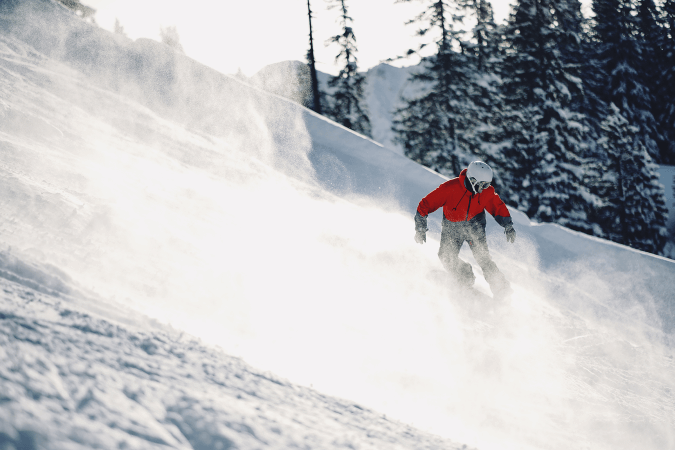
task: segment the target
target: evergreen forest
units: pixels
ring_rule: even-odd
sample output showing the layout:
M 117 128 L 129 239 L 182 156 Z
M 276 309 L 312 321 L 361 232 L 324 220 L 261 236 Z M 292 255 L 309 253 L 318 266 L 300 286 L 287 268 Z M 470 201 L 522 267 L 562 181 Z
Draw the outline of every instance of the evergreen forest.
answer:
M 669 235 L 664 190 L 658 179 L 657 165 L 674 165 L 674 0 L 591 0 L 591 17 L 583 16 L 581 0 L 516 0 L 506 23 L 496 24 L 489 0 L 415 0 L 422 12 L 409 20 L 421 42 L 419 47 L 406 50 L 401 58 L 419 54 L 433 45 L 434 53 L 427 52 L 410 82 L 420 85 L 422 94 L 404 100 L 404 105 L 395 112 L 393 130 L 407 157 L 449 177 L 455 177 L 470 162 L 479 158 L 493 167 L 495 188 L 508 205 L 518 208 L 535 221 L 552 223 L 664 256 Z M 352 129 L 368 135 L 368 113 L 364 107 L 356 57 L 357 46 L 345 0 L 331 0 L 330 4 L 340 12 L 344 33 L 332 39 L 341 49 L 336 61 L 343 61 L 345 68 L 331 81 L 338 89 L 330 96 L 321 96 L 328 105 L 324 114 Z M 413 0 L 398 0 L 394 3 L 407 3 Z
M 392 112 L 395 138 L 407 157 L 448 177 L 455 177 L 470 161 L 483 160 L 493 168 L 495 189 L 509 206 L 519 209 L 535 221 L 556 223 L 571 229 L 661 255 L 673 256 L 673 230 L 668 229 L 665 191 L 658 177 L 658 165 L 674 165 L 674 0 L 589 0 L 586 15 L 581 0 L 513 0 L 508 20 L 496 24 L 490 0 L 393 0 L 392 9 L 403 3 L 417 3 L 420 12 L 408 22 L 420 44 L 389 61 L 417 56 L 420 62 L 408 83 L 417 86 L 417 95 L 401 99 L 401 107 Z M 358 67 L 357 31 L 349 11 L 350 0 L 307 0 L 310 45 L 306 53 L 309 85 L 303 92 L 306 106 L 356 132 L 371 137 L 371 124 L 364 96 L 365 77 Z M 334 49 L 338 73 L 329 79 L 330 94 L 318 88 L 314 53 L 321 30 L 313 29 L 312 5 L 334 11 L 340 32 L 323 41 Z M 94 22 L 94 10 L 75 0 L 59 0 L 86 20 Z M 175 26 L 161 29 L 161 41 L 182 52 Z M 115 32 L 125 34 L 122 26 L 116 21 Z

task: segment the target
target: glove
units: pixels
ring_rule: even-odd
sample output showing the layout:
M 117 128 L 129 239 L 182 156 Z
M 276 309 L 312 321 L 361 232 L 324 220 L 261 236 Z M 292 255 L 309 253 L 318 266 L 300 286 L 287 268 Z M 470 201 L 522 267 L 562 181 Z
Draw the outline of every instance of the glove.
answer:
M 427 217 L 420 215 L 420 213 L 416 211 L 415 220 L 415 227 L 416 231 L 415 240 L 417 243 L 422 244 L 426 242 L 426 231 L 428 230 L 427 225 Z
M 510 224 L 505 227 L 505 233 L 507 241 L 513 244 L 516 238 L 516 232 L 512 225 Z
M 422 231 L 416 231 L 415 240 L 418 244 L 422 244 L 426 242 L 426 232 Z

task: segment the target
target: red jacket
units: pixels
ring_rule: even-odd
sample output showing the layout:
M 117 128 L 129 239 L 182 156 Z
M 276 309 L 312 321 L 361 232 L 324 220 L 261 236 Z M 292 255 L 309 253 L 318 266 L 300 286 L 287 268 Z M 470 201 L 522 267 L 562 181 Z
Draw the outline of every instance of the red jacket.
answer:
M 492 215 L 501 226 L 512 222 L 510 214 L 505 204 L 496 193 L 494 188 L 490 186 L 478 194 L 468 191 L 465 185 L 465 181 L 467 169 L 464 169 L 458 177 L 445 182 L 422 199 L 417 208 L 418 213 L 424 217 L 443 206 L 443 213 L 445 218 L 452 222 L 468 221 L 486 211 Z

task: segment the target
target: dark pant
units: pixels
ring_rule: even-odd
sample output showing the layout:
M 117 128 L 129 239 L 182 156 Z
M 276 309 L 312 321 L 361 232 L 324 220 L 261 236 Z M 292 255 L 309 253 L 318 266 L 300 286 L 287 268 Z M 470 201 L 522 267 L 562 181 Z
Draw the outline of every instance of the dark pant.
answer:
M 440 247 L 438 255 L 445 269 L 461 283 L 472 285 L 474 278 L 470 264 L 459 259 L 459 251 L 465 241 L 467 241 L 475 259 L 483 271 L 485 278 L 489 284 L 493 293 L 501 292 L 509 288 L 509 284 L 505 278 L 491 258 L 486 240 L 485 225 L 480 222 L 450 222 L 445 217 L 442 221 L 442 229 Z

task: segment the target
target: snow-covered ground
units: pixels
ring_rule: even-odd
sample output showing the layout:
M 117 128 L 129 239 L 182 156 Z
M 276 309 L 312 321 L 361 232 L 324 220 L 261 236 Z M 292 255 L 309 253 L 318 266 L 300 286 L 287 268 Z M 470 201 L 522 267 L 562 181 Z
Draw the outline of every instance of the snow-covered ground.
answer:
M 497 308 L 467 248 L 460 254 L 476 267 L 478 295 L 462 299 L 436 276 L 440 213 L 433 214 L 427 245 L 414 244 L 412 215 L 420 198 L 443 181 L 442 177 L 299 106 L 206 68 L 149 40 L 130 42 L 85 25 L 48 0 L 28 0 L 0 4 L 0 373 L 0 445 L 17 447 L 374 448 L 530 447 L 543 448 L 674 448 L 674 262 L 548 224 L 534 224 L 514 210 L 518 241 L 510 246 L 492 219 L 487 227 L 492 254 L 517 291 L 509 307 Z
M 50 287 L 49 281 L 61 280 L 57 271 L 24 264 L 3 253 L 0 257 L 4 275 L 20 273 L 22 279 L 0 279 L 0 361 L 1 408 L 0 413 L 0 444 L 3 449 L 70 449 L 89 448 L 162 449 L 166 448 L 225 449 L 297 448 L 312 449 L 349 448 L 462 448 L 459 444 L 414 429 L 352 402 L 325 396 L 312 389 L 293 384 L 268 373 L 255 370 L 243 362 L 180 332 L 158 325 L 127 310 L 96 304 L 101 301 L 75 292 L 67 282 Z
M 368 112 L 371 125 L 371 134 L 373 139 L 387 148 L 403 156 L 404 150 L 402 146 L 394 141 L 394 135 L 392 128 L 395 110 L 403 106 L 402 97 L 412 97 L 421 89 L 408 80 L 415 71 L 419 70 L 418 66 L 403 67 L 401 68 L 392 66 L 386 63 L 381 63 L 365 72 L 364 99 Z M 331 93 L 333 89 L 328 86 L 329 75 L 318 71 L 319 88 L 324 92 Z
M 394 141 L 394 135 L 392 128 L 395 110 L 403 106 L 402 96 L 413 97 L 422 90 L 418 85 L 410 82 L 409 78 L 415 71 L 419 70 L 419 66 L 397 67 L 382 63 L 363 73 L 365 78 L 364 89 L 364 102 L 369 114 L 373 139 L 395 153 L 403 155 L 404 151 L 403 147 Z M 311 95 L 309 70 L 306 64 L 298 61 L 284 61 L 266 66 L 247 81 L 253 85 L 275 94 L 300 103 Z M 320 91 L 330 96 L 336 89 L 329 86 L 330 75 L 317 70 L 318 80 Z

